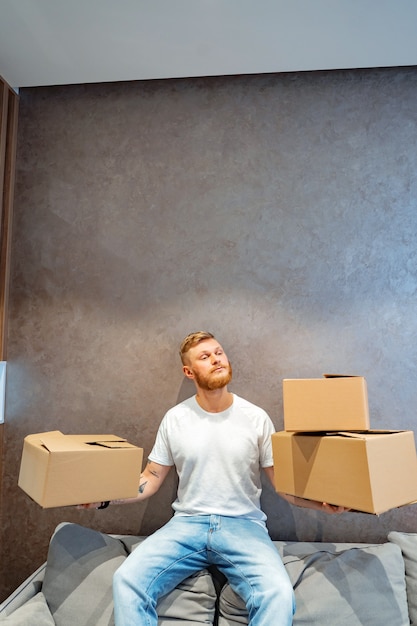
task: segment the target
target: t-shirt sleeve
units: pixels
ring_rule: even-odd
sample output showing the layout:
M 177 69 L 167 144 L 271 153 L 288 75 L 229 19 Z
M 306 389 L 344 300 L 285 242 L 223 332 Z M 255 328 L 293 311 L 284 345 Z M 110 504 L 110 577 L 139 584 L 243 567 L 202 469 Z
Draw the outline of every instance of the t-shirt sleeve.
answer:
M 260 444 L 260 464 L 262 468 L 273 466 L 272 444 L 271 437 L 274 432 L 275 432 L 275 428 L 269 416 L 265 412 L 265 418 L 263 427 L 263 431 Z
M 168 440 L 167 433 L 167 420 L 165 416 L 158 429 L 154 445 L 148 457 L 149 460 L 164 466 L 173 466 L 174 464 Z

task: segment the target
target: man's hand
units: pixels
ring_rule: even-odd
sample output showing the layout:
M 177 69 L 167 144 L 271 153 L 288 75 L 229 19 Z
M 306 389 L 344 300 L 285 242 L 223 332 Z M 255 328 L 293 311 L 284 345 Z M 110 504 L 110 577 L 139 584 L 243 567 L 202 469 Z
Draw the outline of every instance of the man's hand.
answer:
M 91 503 L 81 504 L 76 506 L 77 509 L 97 509 L 103 503 L 99 502 L 94 502 L 96 503 Z
M 305 499 L 300 497 L 287 494 L 280 492 L 279 493 L 280 496 L 287 501 L 292 504 L 299 507 L 326 512 L 328 514 L 341 514 L 349 511 L 352 509 L 341 506 L 334 505 L 324 502 L 313 500 Z
M 323 502 L 322 505 L 322 510 L 327 513 L 330 514 L 341 514 L 349 511 L 352 509 L 341 506 L 333 505 Z

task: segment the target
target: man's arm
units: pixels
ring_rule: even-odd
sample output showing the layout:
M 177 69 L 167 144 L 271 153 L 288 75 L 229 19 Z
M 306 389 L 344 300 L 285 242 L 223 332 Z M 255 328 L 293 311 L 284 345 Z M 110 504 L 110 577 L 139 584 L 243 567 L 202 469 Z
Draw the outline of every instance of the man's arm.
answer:
M 120 504 L 127 504 L 140 502 L 150 497 L 156 493 L 162 485 L 172 466 L 167 466 L 161 465 L 152 461 L 149 461 L 140 476 L 139 489 L 136 497 L 109 501 L 111 505 Z M 78 508 L 85 509 L 98 508 L 101 503 L 97 502 L 95 503 L 91 503 L 79 505 Z
M 287 494 L 280 492 L 278 492 L 280 496 L 291 504 L 301 507 L 310 509 L 323 511 L 330 514 L 341 513 L 351 510 L 345 507 L 332 505 L 325 502 L 310 500 Z M 274 466 L 263 468 L 273 486 L 274 486 Z

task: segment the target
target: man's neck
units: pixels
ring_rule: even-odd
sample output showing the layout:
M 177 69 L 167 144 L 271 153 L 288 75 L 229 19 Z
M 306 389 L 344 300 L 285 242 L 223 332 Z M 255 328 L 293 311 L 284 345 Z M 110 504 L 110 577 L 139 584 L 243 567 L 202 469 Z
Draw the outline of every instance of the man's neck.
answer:
M 228 391 L 226 386 L 220 389 L 212 390 L 205 390 L 198 387 L 196 397 L 197 402 L 202 409 L 211 413 L 219 413 L 229 408 L 233 402 L 233 394 Z

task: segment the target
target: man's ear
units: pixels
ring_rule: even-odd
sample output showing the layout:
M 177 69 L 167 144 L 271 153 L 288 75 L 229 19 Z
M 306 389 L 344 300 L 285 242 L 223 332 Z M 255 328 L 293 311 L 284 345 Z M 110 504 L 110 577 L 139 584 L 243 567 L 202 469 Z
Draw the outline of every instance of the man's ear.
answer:
M 183 371 L 185 376 L 190 379 L 194 379 L 194 375 L 191 369 L 186 365 L 183 366 Z

